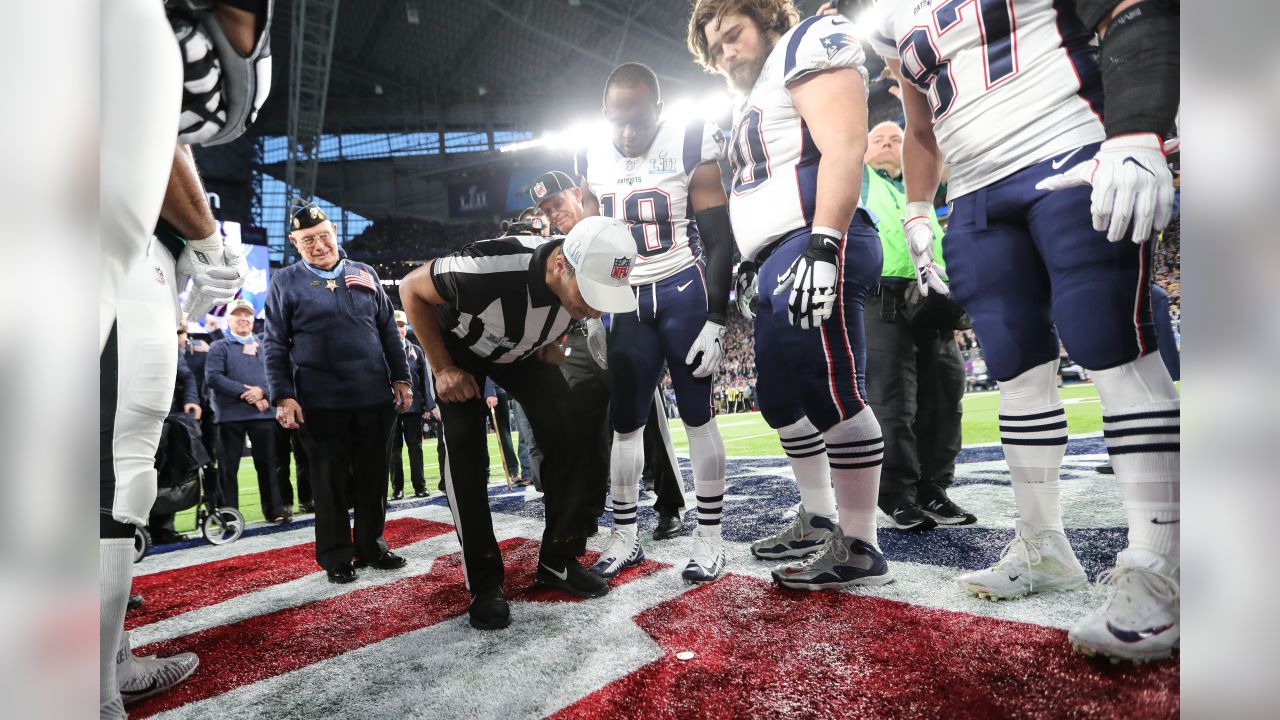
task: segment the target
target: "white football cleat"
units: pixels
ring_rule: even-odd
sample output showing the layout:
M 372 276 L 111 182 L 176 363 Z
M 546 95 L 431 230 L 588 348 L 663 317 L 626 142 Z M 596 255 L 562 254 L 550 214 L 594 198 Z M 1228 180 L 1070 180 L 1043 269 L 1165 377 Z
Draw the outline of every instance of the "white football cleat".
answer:
M 1079 621 L 1069 632 L 1068 639 L 1077 651 L 1089 656 L 1102 655 L 1109 657 L 1113 663 L 1123 660 L 1143 662 L 1168 658 L 1180 641 L 1180 570 L 1167 558 L 1146 550 L 1131 548 L 1123 551 L 1117 556 L 1117 566 L 1101 575 L 1097 584 L 1098 589 L 1113 588 L 1113 592 L 1103 605 Z
M 691 558 L 682 572 L 682 576 L 685 581 L 691 583 L 701 583 L 714 581 L 720 577 L 726 564 L 726 557 L 721 537 L 709 535 L 694 535 Z
M 590 572 L 606 579 L 610 579 L 616 576 L 622 569 L 640 564 L 645 558 L 642 546 L 632 524 L 630 531 L 622 530 L 615 526 L 611 533 L 609 541 L 601 553 L 597 562 L 590 568 Z
M 116 657 L 116 677 L 122 701 L 126 705 L 167 690 L 187 679 L 197 668 L 200 659 L 193 653 L 185 652 L 164 659 L 155 656 L 137 657 L 131 653 L 129 633 L 125 632 Z
M 956 579 L 960 588 L 979 597 L 994 600 L 1017 598 L 1036 592 L 1073 590 L 1087 587 L 1087 576 L 1075 556 L 1065 535 L 1059 531 L 1045 530 L 1037 535 L 1029 535 L 1025 526 L 1019 521 L 1014 539 L 1006 545 L 998 562 L 989 568 L 966 573 Z

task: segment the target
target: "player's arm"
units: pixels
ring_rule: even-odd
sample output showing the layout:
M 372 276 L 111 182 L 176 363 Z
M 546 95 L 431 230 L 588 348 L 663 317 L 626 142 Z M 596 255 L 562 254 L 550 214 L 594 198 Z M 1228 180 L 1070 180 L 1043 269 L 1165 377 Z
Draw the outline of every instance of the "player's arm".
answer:
M 433 273 L 434 259 L 415 270 L 405 277 L 400 286 L 400 296 L 407 316 L 422 346 L 435 379 L 435 392 L 442 402 L 461 402 L 477 395 L 479 391 L 472 376 L 454 365 L 453 360 L 445 344 L 434 307 L 449 304 L 438 288 Z
M 867 142 L 867 95 L 862 74 L 856 68 L 846 67 L 811 74 L 789 86 L 790 94 L 821 156 L 819 162 L 813 227 L 815 232 L 825 228 L 834 232 L 837 238 L 843 236 L 851 221 L 860 196 L 862 168 Z
M 177 144 L 160 216 L 185 238 L 206 238 L 217 233 L 218 228 L 210 207 L 205 189 L 199 176 L 190 145 Z
M 908 202 L 904 210 L 904 236 L 917 273 L 917 279 L 921 292 L 926 295 L 932 290 L 945 295 L 950 293 L 933 256 L 935 210 L 932 202 L 941 180 L 944 157 L 937 143 L 932 124 L 932 110 L 923 92 L 902 77 L 899 60 L 886 58 L 886 63 L 897 79 L 905 117 L 904 138 L 902 150 L 903 166 L 903 179 Z
M 719 165 L 715 160 L 699 163 L 691 175 L 689 186 L 689 202 L 695 216 L 706 259 L 705 277 L 709 318 L 687 353 L 686 364 L 694 366 L 692 373 L 695 377 L 707 377 L 716 372 L 723 357 L 723 337 L 726 331 L 728 298 L 732 279 L 733 234 L 727 209 L 727 200 Z
M 234 298 L 247 276 L 247 264 L 237 249 L 223 247 L 220 232 L 211 210 L 189 146 L 177 144 L 168 185 L 161 210 L 161 218 L 188 240 L 179 257 L 176 268 L 180 276 L 192 278 L 193 284 L 183 308 L 188 318 L 201 318 L 215 306 L 225 304 Z

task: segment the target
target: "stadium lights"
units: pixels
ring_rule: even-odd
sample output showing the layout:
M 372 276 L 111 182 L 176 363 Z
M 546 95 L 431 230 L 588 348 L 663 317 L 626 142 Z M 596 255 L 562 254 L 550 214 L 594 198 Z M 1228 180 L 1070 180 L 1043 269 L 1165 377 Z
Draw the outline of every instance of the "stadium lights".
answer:
M 602 119 L 577 121 L 563 130 L 546 132 L 540 137 L 534 139 L 509 143 L 501 146 L 497 149 L 503 153 L 516 152 L 539 148 L 568 151 L 576 150 L 585 143 L 586 139 L 609 131 L 608 123 Z M 725 91 L 716 91 L 696 100 L 691 98 L 681 98 L 664 104 L 663 121 L 683 122 L 701 115 L 713 119 L 719 116 L 732 100 Z

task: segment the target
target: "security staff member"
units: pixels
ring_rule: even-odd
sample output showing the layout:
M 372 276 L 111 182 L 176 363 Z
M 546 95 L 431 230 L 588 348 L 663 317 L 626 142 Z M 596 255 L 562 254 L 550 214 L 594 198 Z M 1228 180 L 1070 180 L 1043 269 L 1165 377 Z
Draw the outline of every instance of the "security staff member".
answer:
M 502 589 L 504 569 L 490 518 L 485 478 L 487 409 L 480 395 L 480 378 L 490 376 L 523 405 L 545 457 L 541 466 L 546 522 L 535 583 L 582 597 L 598 597 L 608 592 L 608 582 L 587 572 L 574 557 L 584 542 L 582 509 L 577 500 L 583 489 L 581 438 L 584 432 L 581 410 L 556 366 L 564 357 L 555 343 L 573 319 L 634 310 L 637 304 L 627 282 L 637 250 L 624 224 L 611 218 L 591 218 L 578 224 L 566 238 L 510 237 L 473 243 L 455 254 L 428 262 L 401 282 L 400 294 L 411 322 L 427 354 L 442 415 L 446 447 L 445 485 L 462 549 L 464 577 L 471 594 L 470 624 L 478 629 L 499 629 L 510 624 L 509 608 Z
M 273 274 L 266 305 L 267 331 L 266 353 L 270 397 L 278 422 L 287 429 L 298 428 L 308 456 L 315 509 L 316 557 L 332 582 L 345 583 L 357 579 L 353 563 L 387 570 L 402 567 L 406 561 L 389 550 L 383 537 L 391 432 L 397 412 L 406 412 L 412 404 L 412 388 L 405 352 L 395 325 L 392 306 L 372 267 L 342 257 L 336 243 L 336 227 L 316 204 L 294 201 L 289 238 L 300 253 L 302 260 Z M 355 503 L 355 545 L 346 513 L 348 495 Z
M 966 525 L 977 519 L 949 499 L 946 492 L 953 480 L 955 459 L 961 446 L 962 399 L 965 387 L 964 363 L 954 338 L 954 328 L 929 324 L 921 314 L 915 322 L 909 319 L 908 295 L 913 294 L 916 273 L 903 233 L 905 194 L 900 181 L 902 130 L 893 122 L 884 122 L 871 129 L 863 172 L 863 204 L 876 215 L 884 253 L 881 283 L 866 300 L 865 323 L 868 351 L 866 380 L 868 400 L 883 431 L 885 450 L 878 505 L 898 528 L 923 530 L 942 525 Z M 941 246 L 942 229 L 934 219 L 934 256 L 939 267 L 945 269 Z
M 428 498 L 423 468 L 422 439 L 423 422 L 426 416 L 425 402 L 427 395 L 423 382 L 426 372 L 425 354 L 420 346 L 408 340 L 407 315 L 398 309 L 394 314 L 397 329 L 403 345 L 412 382 L 413 400 L 408 410 L 400 414 L 393 429 L 390 464 L 391 473 L 392 499 L 399 500 L 404 498 L 404 476 L 402 447 L 408 446 L 410 476 L 415 498 Z
M 267 395 L 267 378 L 265 358 L 259 338 L 253 334 L 254 306 L 249 302 L 239 298 L 228 306 L 228 333 L 211 345 L 206 364 L 206 382 L 211 390 L 215 407 L 221 485 L 224 504 L 239 508 L 238 473 L 246 436 L 250 439 L 253 462 L 257 475 L 263 517 L 275 523 L 286 522 L 292 518 L 291 508 L 285 504 L 275 473 L 276 425 Z

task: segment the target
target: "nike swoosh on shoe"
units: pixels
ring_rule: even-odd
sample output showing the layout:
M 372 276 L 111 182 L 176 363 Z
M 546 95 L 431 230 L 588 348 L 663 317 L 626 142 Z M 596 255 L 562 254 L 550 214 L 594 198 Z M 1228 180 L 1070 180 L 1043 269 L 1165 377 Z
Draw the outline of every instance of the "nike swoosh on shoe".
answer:
M 1114 626 L 1109 620 L 1106 624 L 1107 629 L 1114 637 L 1123 642 L 1130 643 L 1138 642 L 1142 640 L 1148 639 L 1164 632 L 1173 627 L 1173 623 L 1141 630 L 1128 630 Z
M 567 581 L 568 573 L 567 568 L 561 571 L 558 571 L 544 564 L 541 566 L 553 575 L 558 578 L 562 581 Z

